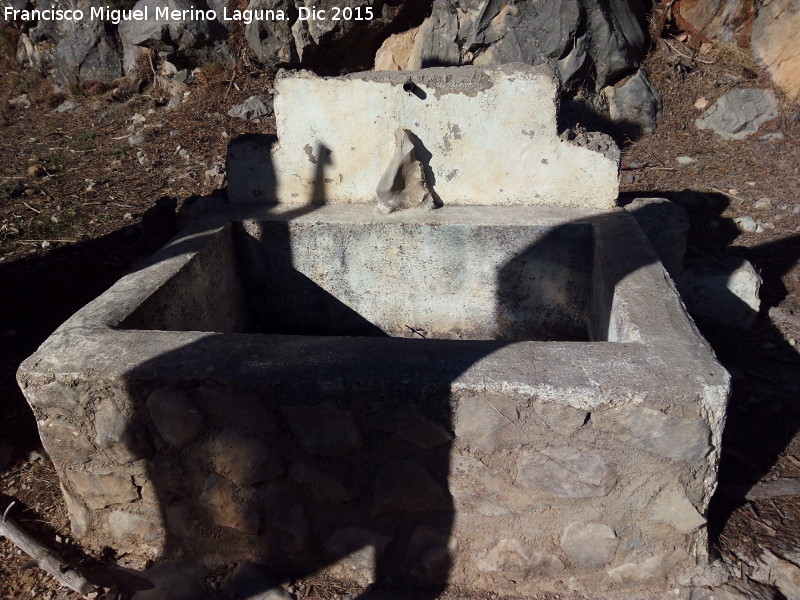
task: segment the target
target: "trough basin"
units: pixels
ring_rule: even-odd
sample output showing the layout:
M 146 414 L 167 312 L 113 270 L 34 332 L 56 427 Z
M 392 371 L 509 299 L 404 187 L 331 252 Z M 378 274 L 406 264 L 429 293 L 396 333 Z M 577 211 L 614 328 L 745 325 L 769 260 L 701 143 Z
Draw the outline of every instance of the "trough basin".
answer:
M 246 561 L 267 565 L 278 574 L 320 573 L 348 582 L 440 586 L 446 583 L 467 591 L 526 594 L 559 591 L 626 590 L 686 583 L 709 560 L 704 515 L 714 486 L 729 378 L 687 316 L 672 283 L 633 218 L 623 210 L 509 206 L 446 206 L 442 209 L 379 215 L 370 205 L 231 206 L 192 224 L 139 268 L 65 322 L 20 368 L 18 380 L 36 415 L 44 446 L 56 465 L 75 537 L 90 548 L 111 547 L 134 562 L 166 558 L 195 560 L 211 566 Z

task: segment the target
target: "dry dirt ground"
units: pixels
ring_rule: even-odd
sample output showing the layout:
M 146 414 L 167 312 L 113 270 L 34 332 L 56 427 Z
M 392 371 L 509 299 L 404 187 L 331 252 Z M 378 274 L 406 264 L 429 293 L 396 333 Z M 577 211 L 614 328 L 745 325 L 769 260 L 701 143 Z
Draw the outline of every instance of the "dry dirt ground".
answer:
M 53 113 L 64 97 L 53 95 L 51 83 L 29 72 L 20 72 L 10 60 L 0 63 L 0 340 L 0 511 L 14 498 L 18 502 L 9 514 L 41 541 L 98 578 L 115 562 L 113 554 L 87 555 L 73 542 L 53 467 L 40 445 L 33 418 L 13 379 L 17 367 L 62 321 L 144 258 L 169 237 L 175 225 L 169 202 L 155 203 L 161 197 L 183 198 L 212 191 L 217 185 L 205 172 L 223 161 L 228 141 L 238 134 L 270 130 L 272 122 L 255 124 L 228 117 L 226 111 L 252 94 L 269 90 L 270 77 L 246 70 L 204 72 L 175 110 L 166 109 L 167 94 L 146 81 L 141 89 L 88 89 L 78 100 L 80 112 Z M 761 312 L 752 331 L 703 328 L 719 357 L 733 375 L 734 387 L 724 439 L 719 488 L 708 516 L 714 552 L 734 564 L 744 581 L 753 572 L 748 562 L 767 548 L 780 555 L 800 549 L 800 406 L 800 360 L 797 343 L 800 337 L 800 108 L 784 103 L 782 116 L 745 141 L 727 142 L 693 125 L 700 97 L 711 103 L 732 88 L 770 85 L 769 79 L 739 53 L 723 47 L 698 56 L 672 38 L 670 46 L 660 40 L 647 66 L 664 99 L 664 115 L 656 133 L 624 147 L 622 198 L 638 195 L 666 196 L 682 205 L 692 217 L 689 255 L 738 255 L 751 260 L 763 279 Z M 0 598 L 76 598 L 36 568 L 24 569 L 27 559 L 5 540 L 0 540 Z M 298 598 L 340 598 L 354 591 L 307 579 L 293 588 Z M 763 233 L 740 233 L 731 219 L 748 214 L 763 223 Z M 141 118 L 134 130 L 148 129 L 145 141 L 132 147 L 128 140 Z M 7 103 L 25 92 L 33 104 L 27 109 Z M 689 155 L 695 162 L 681 166 L 675 158 Z M 780 133 L 779 139 L 760 139 L 766 133 Z

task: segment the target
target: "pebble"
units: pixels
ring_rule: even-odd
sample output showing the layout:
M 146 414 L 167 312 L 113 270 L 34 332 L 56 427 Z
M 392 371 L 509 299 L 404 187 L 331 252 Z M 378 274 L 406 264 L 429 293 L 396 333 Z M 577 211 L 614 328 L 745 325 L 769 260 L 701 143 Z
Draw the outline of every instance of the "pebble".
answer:
M 705 109 L 708 105 L 708 100 L 704 97 L 700 97 L 695 101 L 694 106 L 696 109 L 700 110 Z
M 742 216 L 734 219 L 734 222 L 741 231 L 749 233 L 760 233 L 764 231 L 763 226 L 750 216 Z
M 753 208 L 760 211 L 772 209 L 772 204 L 769 198 L 761 198 L 753 203 Z
M 44 240 L 41 245 L 42 249 L 47 249 L 52 245 L 50 241 Z
M 124 220 L 130 220 L 133 218 L 132 213 L 125 213 L 123 217 Z
M 688 156 L 678 156 L 676 159 L 677 162 L 682 165 L 687 165 L 696 162 L 696 159 L 693 158 Z

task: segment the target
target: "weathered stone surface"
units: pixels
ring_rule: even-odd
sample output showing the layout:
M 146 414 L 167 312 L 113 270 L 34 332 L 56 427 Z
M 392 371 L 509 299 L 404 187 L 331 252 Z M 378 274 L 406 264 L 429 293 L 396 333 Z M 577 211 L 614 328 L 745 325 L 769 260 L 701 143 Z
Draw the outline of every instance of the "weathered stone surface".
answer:
M 495 451 L 502 441 L 515 433 L 515 425 L 493 404 L 491 396 L 463 397 L 459 402 L 455 414 L 455 433 L 457 437 L 476 447 L 489 452 Z
M 105 398 L 99 402 L 95 410 L 94 426 L 96 434 L 95 441 L 98 447 L 102 448 L 120 464 L 127 464 L 133 461 L 151 456 L 155 449 L 150 435 L 142 425 L 134 422 L 118 408 L 110 398 Z
M 613 530 L 606 525 L 598 523 L 573 522 L 564 529 L 561 538 L 561 546 L 576 566 L 584 568 L 594 569 L 602 567 L 612 561 L 615 555 L 619 541 Z
M 146 403 L 154 426 L 163 440 L 172 446 L 179 448 L 185 446 L 196 438 L 203 429 L 203 416 L 198 410 L 194 402 L 182 391 L 171 388 L 159 388 L 149 395 Z
M 517 482 L 529 487 L 535 488 L 563 498 L 581 498 L 603 496 L 609 493 L 616 483 L 617 477 L 615 467 L 593 451 L 579 449 L 571 447 L 551 447 L 539 452 L 530 450 L 523 451 L 518 464 Z
M 673 13 L 679 26 L 692 34 L 690 41 L 693 45 L 698 46 L 706 40 L 713 40 L 746 47 L 750 44 L 749 33 L 753 24 L 754 4 L 752 0 L 682 0 L 677 6 L 673 7 Z
M 377 426 L 388 433 L 395 439 L 413 444 L 424 449 L 430 449 L 449 442 L 453 440 L 453 434 L 440 424 L 430 420 L 413 407 L 406 405 L 391 415 L 383 422 Z
M 188 55 L 193 50 L 209 45 L 224 36 L 224 30 L 216 20 L 192 19 L 188 8 L 206 9 L 207 5 L 205 0 L 191 2 L 187 0 L 140 0 L 133 6 L 134 10 L 147 10 L 150 18 L 146 20 L 126 20 L 121 22 L 118 29 L 124 44 L 149 48 L 159 51 Z M 168 8 L 171 12 L 177 10 L 184 19 L 156 19 L 156 7 Z
M 248 121 L 251 120 L 270 117 L 274 114 L 272 106 L 272 100 L 268 96 L 260 95 L 252 95 L 243 102 L 233 107 L 227 111 L 228 116 Z
M 751 577 L 764 584 L 776 586 L 787 599 L 800 598 L 800 566 L 791 561 L 776 555 L 772 551 L 765 549 L 760 557 L 755 560 L 754 569 Z
M 604 89 L 603 92 L 608 103 L 609 115 L 623 133 L 633 139 L 643 134 L 650 134 L 654 132 L 661 117 L 663 103 L 659 93 L 644 71 L 640 69 L 632 76 Z
M 310 525 L 303 505 L 298 503 L 293 505 L 288 511 L 275 520 L 270 522 L 271 526 L 282 532 L 281 541 L 282 550 L 287 553 L 297 553 L 302 551 L 308 543 L 308 539 L 310 531 Z
M 706 519 L 699 513 L 683 491 L 676 486 L 672 486 L 664 489 L 657 495 L 650 509 L 650 519 L 656 521 L 667 524 L 682 533 L 689 533 L 702 526 L 706 523 Z
M 446 509 L 448 504 L 446 493 L 438 483 L 434 481 L 428 471 L 417 463 L 410 460 L 393 460 L 381 468 L 377 473 L 373 501 L 372 516 L 393 512 L 410 513 Z
M 229 479 L 241 487 L 250 487 L 273 479 L 285 471 L 283 463 L 274 446 L 265 439 L 246 435 L 236 430 L 226 428 L 209 442 L 208 449 L 214 469 L 217 473 Z
M 45 383 L 37 383 L 23 387 L 28 401 L 32 406 L 43 409 L 53 408 L 62 410 L 66 413 L 73 412 L 78 408 L 80 400 L 78 390 L 59 381 Z
M 800 99 L 800 51 L 796 42 L 797 32 L 800 28 L 800 6 L 796 0 L 766 0 L 760 5 L 752 28 L 751 45 L 754 57 L 767 68 L 775 84 L 790 98 L 795 100 Z
M 228 423 L 246 429 L 262 433 L 272 433 L 277 431 L 273 416 L 267 411 L 258 395 L 252 392 L 244 393 L 234 390 L 224 390 L 208 388 L 200 388 L 200 395 L 205 409 L 217 423 Z
M 418 574 L 423 576 L 426 581 L 446 581 L 451 563 L 451 552 L 456 544 L 451 538 L 449 533 L 440 531 L 424 525 L 417 528 L 411 536 L 408 544 L 407 555 L 408 562 L 414 564 Z
M 201 496 L 201 500 L 209 509 L 216 523 L 222 526 L 231 528 L 247 534 L 255 534 L 258 530 L 260 522 L 260 515 L 254 508 L 237 497 L 236 492 L 236 486 L 228 479 L 213 474 L 208 477 Z
M 392 35 L 384 41 L 376 54 L 374 69 L 378 71 L 400 71 L 417 70 L 422 68 L 421 60 L 422 46 L 424 36 L 420 34 L 422 26 L 407 31 Z
M 131 477 L 112 473 L 95 473 L 84 471 L 66 470 L 66 478 L 72 485 L 75 490 L 85 501 L 89 509 L 94 510 L 118 504 L 126 504 L 139 499 L 139 495 Z
M 557 433 L 564 436 L 570 436 L 581 428 L 585 423 L 589 413 L 586 411 L 554 403 L 549 403 L 539 402 L 534 400 L 530 405 L 530 410 L 543 422 Z
M 130 538 L 148 541 L 156 541 L 164 534 L 163 530 L 151 515 L 144 515 L 124 510 L 113 510 L 108 514 L 107 519 L 109 533 L 116 539 Z
M 412 134 L 409 130 L 400 128 L 394 133 L 395 150 L 388 167 L 379 181 L 376 190 L 379 212 L 386 214 L 399 210 L 418 208 L 429 210 L 435 208 L 433 196 L 426 179 L 425 168 L 418 158 L 412 139 Z
M 730 140 L 741 140 L 758 131 L 761 125 L 780 116 L 777 100 L 770 90 L 754 88 L 732 90 L 719 99 L 699 118 L 695 122 L 696 127 L 700 129 L 710 129 L 722 138 Z
M 362 446 L 364 442 L 352 412 L 348 410 L 339 408 L 333 402 L 326 402 L 316 406 L 306 406 L 284 407 L 282 411 L 296 440 L 305 450 L 322 456 L 341 457 L 348 455 L 354 450 Z
M 685 270 L 676 281 L 677 286 L 693 317 L 699 322 L 731 328 L 747 330 L 752 328 L 760 307 L 759 290 L 763 281 L 750 262 L 740 257 L 730 256 L 709 258 L 701 257 L 687 262 Z
M 694 461 L 703 457 L 711 450 L 710 439 L 710 431 L 707 424 L 700 418 L 687 419 L 671 416 L 640 405 L 631 405 L 594 413 L 592 419 L 594 426 L 604 431 L 615 433 L 628 443 L 636 447 L 674 460 L 685 461 Z
M 674 280 L 683 272 L 683 262 L 686 251 L 688 234 L 690 223 L 688 215 L 679 205 L 664 198 L 637 198 L 624 207 L 636 218 L 639 225 L 648 237 L 650 242 L 667 271 Z
M 310 490 L 318 502 L 328 504 L 339 504 L 347 502 L 357 497 L 360 493 L 359 488 L 352 484 L 346 483 L 340 478 L 333 478 L 320 470 L 298 463 L 291 466 L 288 476 L 294 481 L 302 485 Z
M 477 567 L 483 572 L 500 572 L 512 575 L 532 577 L 552 577 L 558 575 L 565 568 L 563 564 L 556 556 L 546 553 L 532 551 L 527 545 L 516 539 L 501 539 L 493 547 L 479 555 L 476 560 Z
M 65 501 L 66 506 L 70 523 L 70 527 L 74 535 L 79 538 L 86 536 L 89 531 L 91 515 L 89 510 L 61 483 L 60 488 Z
M 48 418 L 38 423 L 38 427 L 43 443 L 49 454 L 69 463 L 86 463 L 95 452 L 95 448 L 90 439 L 76 426 L 66 421 L 56 418 Z
M 515 487 L 480 461 L 472 457 L 456 454 L 451 457 L 451 466 L 449 478 L 449 488 L 457 510 L 489 516 L 495 516 L 511 514 L 525 514 L 544 507 L 544 503 L 531 494 L 529 489 Z
M 689 555 L 683 550 L 676 550 L 670 554 L 654 556 L 639 563 L 627 563 L 614 568 L 607 571 L 608 575 L 616 582 L 623 585 L 631 585 L 653 583 L 663 578 L 677 565 L 690 559 Z
M 280 143 L 270 157 L 277 178 L 274 194 L 290 203 L 366 203 L 374 200 L 377 173 L 383 173 L 395 149 L 391 145 L 377 146 L 373 140 L 390 140 L 398 128 L 410 129 L 421 142 L 417 155 L 431 154 L 425 162 L 428 183 L 443 204 L 547 204 L 611 208 L 618 194 L 618 153 L 610 137 L 604 153 L 558 138 L 555 103 L 559 83 L 550 68 L 516 65 L 491 68 L 428 69 L 412 72 L 372 72 L 325 79 L 306 72 L 277 75 L 274 106 Z M 503 114 L 502 120 L 487 119 L 486 114 Z M 234 203 L 245 202 L 244 198 L 229 196 Z M 406 91 L 410 77 L 415 88 Z

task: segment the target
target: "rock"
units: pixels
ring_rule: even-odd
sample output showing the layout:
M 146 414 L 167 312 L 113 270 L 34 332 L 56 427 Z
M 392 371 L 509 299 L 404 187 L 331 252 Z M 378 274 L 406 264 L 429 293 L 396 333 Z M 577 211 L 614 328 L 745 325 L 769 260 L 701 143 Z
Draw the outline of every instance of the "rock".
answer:
M 561 538 L 561 546 L 577 567 L 594 569 L 602 567 L 612 561 L 615 555 L 619 541 L 613 530 L 605 524 L 573 522 L 564 529 Z
M 734 222 L 741 231 L 747 233 L 760 233 L 764 231 L 763 226 L 751 216 L 745 214 L 745 216 L 734 218 Z
M 512 514 L 524 514 L 547 507 L 545 503 L 537 499 L 526 489 L 513 486 L 480 461 L 469 456 L 456 454 L 451 457 L 449 488 L 452 495 L 454 504 L 457 510 L 472 514 L 479 514 L 487 516 L 496 516 Z
M 583 0 L 544 0 L 520 3 L 500 1 L 483 4 L 470 0 L 434 0 L 430 16 L 420 28 L 406 60 L 399 56 L 390 62 L 399 65 L 429 67 L 433 66 L 470 64 L 488 66 L 517 62 L 533 65 L 552 63 L 557 69 L 565 91 L 574 96 L 581 88 L 592 100 L 587 103 L 578 103 L 582 111 L 600 112 L 596 90 L 613 85 L 638 68 L 646 52 L 647 42 L 645 33 L 647 12 L 644 3 L 634 0 L 615 3 L 606 3 Z M 640 112 L 653 114 L 657 99 L 640 80 L 625 94 L 624 111 L 629 116 L 637 111 L 629 101 L 644 100 Z M 638 93 L 633 94 L 633 88 L 638 86 Z
M 260 61 L 268 68 L 276 68 L 299 63 L 292 33 L 292 25 L 296 17 L 296 11 L 291 11 L 292 5 L 288 0 L 250 0 L 247 8 L 254 11 L 261 10 L 282 10 L 288 15 L 293 15 L 287 20 L 272 19 L 255 20 L 245 25 L 245 36 L 248 44 Z
M 161 57 L 175 62 L 179 55 L 184 61 L 188 60 L 193 65 L 201 55 L 208 56 L 209 51 L 213 52 L 213 43 L 225 35 L 225 29 L 215 20 L 208 20 L 203 18 L 193 19 L 189 8 L 204 9 L 208 6 L 204 0 L 140 0 L 133 6 L 133 10 L 147 10 L 150 17 L 146 20 L 129 19 L 121 22 L 118 29 L 123 46 L 136 46 L 152 49 L 165 54 Z M 170 11 L 181 11 L 179 14 L 188 18 L 174 19 L 156 19 L 156 7 L 166 8 Z
M 28 109 L 32 104 L 28 98 L 28 94 L 22 94 L 15 98 L 7 100 L 9 105 L 24 109 Z
M 704 525 L 707 521 L 699 513 L 683 491 L 676 486 L 664 488 L 656 497 L 650 509 L 650 520 L 667 524 L 681 533 L 689 533 Z
M 160 563 L 138 574 L 137 577 L 149 583 L 146 588 L 134 593 L 131 600 L 203 600 L 209 597 L 203 578 L 205 574 L 202 567 L 194 563 L 188 562 L 175 562 L 169 561 Z
M 569 436 L 578 431 L 585 423 L 589 414 L 587 411 L 554 403 L 546 403 L 533 401 L 529 407 L 534 415 L 557 433 L 564 436 Z
M 228 116 L 248 121 L 261 118 L 274 116 L 274 112 L 272 106 L 272 99 L 266 96 L 260 95 L 253 95 L 243 102 L 227 111 Z
M 708 105 L 708 100 L 704 97 L 700 97 L 695 101 L 694 106 L 696 109 L 701 110 L 705 109 Z
M 461 398 L 455 411 L 454 428 L 457 437 L 478 448 L 492 453 L 504 441 L 508 440 L 508 433 L 515 434 L 517 429 L 508 418 L 498 410 L 492 402 L 493 398 L 489 396 Z
M 639 405 L 629 405 L 593 413 L 592 422 L 597 429 L 617 434 L 621 439 L 635 447 L 674 460 L 690 462 L 701 459 L 711 450 L 710 439 L 710 431 L 706 423 L 698 418 L 689 419 L 676 417 Z
M 676 550 L 669 555 L 658 555 L 639 563 L 627 563 L 607 571 L 607 573 L 616 583 L 624 585 L 638 585 L 655 582 L 663 578 L 677 565 L 688 560 L 690 556 L 683 550 Z
M 639 137 L 643 134 L 651 134 L 655 131 L 657 123 L 661 119 L 663 103 L 660 95 L 643 70 L 639 69 L 633 76 L 624 79 L 612 86 L 604 87 L 603 92 L 608 103 L 610 117 L 617 125 L 621 132 L 631 138 Z
M 534 577 L 554 577 L 564 570 L 564 565 L 556 556 L 546 553 L 533 551 L 519 540 L 513 539 L 502 539 L 490 549 L 478 555 L 475 563 L 479 570 L 486 572 L 501 572 L 511 576 Z
M 690 221 L 686 212 L 679 205 L 664 198 L 637 198 L 624 207 L 636 218 L 639 225 L 648 237 L 653 248 L 667 271 L 673 279 L 677 278 L 683 270 L 683 262 L 686 251 L 688 234 L 690 227 Z
M 451 564 L 451 553 L 455 544 L 448 532 L 439 531 L 424 525 L 416 529 L 409 540 L 406 557 L 409 563 L 414 564 L 418 574 L 428 581 L 446 582 Z
M 135 460 L 151 457 L 155 449 L 149 433 L 144 427 L 128 418 L 114 403 L 110 398 L 105 398 L 99 402 L 95 409 L 94 424 L 96 434 L 95 441 L 98 447 L 104 450 L 120 464 L 127 464 Z
M 83 503 L 79 500 L 61 483 L 60 487 L 66 506 L 71 530 L 76 537 L 81 538 L 88 534 L 91 520 L 91 516 L 90 512 Z
M 260 515 L 253 507 L 236 497 L 236 486 L 228 479 L 212 474 L 207 479 L 201 496 L 201 500 L 211 512 L 215 522 L 219 525 L 237 530 L 246 534 L 257 534 L 260 522 Z
M 699 46 L 701 42 L 708 39 L 747 48 L 749 44 L 748 33 L 753 24 L 754 6 L 753 1 L 729 0 L 681 0 L 680 5 L 673 8 L 673 13 L 679 26 L 692 34 L 691 43 L 695 46 Z
M 89 509 L 94 510 L 105 508 L 114 505 L 131 503 L 139 499 L 139 495 L 131 477 L 119 475 L 112 473 L 95 473 L 84 471 L 66 470 L 66 477 L 76 492 L 86 503 Z
M 200 395 L 203 407 L 216 423 L 229 424 L 261 433 L 275 433 L 277 429 L 273 416 L 264 406 L 259 395 L 252 393 L 243 393 L 233 389 L 223 390 L 212 388 L 199 388 Z
M 426 178 L 425 168 L 418 158 L 412 139 L 412 134 L 409 130 L 400 128 L 395 131 L 395 149 L 389 165 L 378 183 L 376 191 L 378 199 L 378 211 L 385 214 L 400 210 L 415 208 L 422 208 L 428 210 L 435 209 L 433 195 Z
M 440 424 L 428 419 L 413 406 L 405 405 L 398 410 L 390 414 L 385 421 L 376 426 L 381 430 L 390 433 L 393 439 L 410 443 L 427 450 L 452 441 L 454 435 Z
M 681 165 L 685 166 L 696 162 L 696 159 L 693 158 L 688 156 L 679 156 L 676 158 L 676 162 Z
M 420 34 L 422 27 L 417 27 L 404 32 L 392 35 L 384 41 L 376 54 L 374 67 L 375 71 L 398 71 L 417 70 L 421 68 L 421 53 L 424 36 Z
M 587 498 L 607 495 L 616 484 L 617 476 L 615 468 L 599 455 L 587 450 L 583 451 L 570 447 L 550 447 L 540 452 L 524 450 L 518 464 L 517 482 L 523 485 L 541 490 L 562 498 Z
M 755 562 L 751 577 L 764 584 L 776 586 L 783 595 L 788 599 L 800 598 L 800 566 L 775 554 L 769 550 L 765 549 Z
M 170 445 L 177 448 L 183 447 L 195 439 L 203 429 L 203 417 L 198 410 L 194 402 L 182 391 L 171 388 L 160 388 L 149 394 L 146 404 L 153 423 L 160 437 Z
M 360 490 L 354 485 L 347 485 L 339 478 L 334 478 L 319 470 L 298 463 L 292 466 L 289 471 L 289 478 L 309 489 L 317 502 L 328 504 L 341 504 L 354 499 L 360 494 Z
M 128 138 L 128 142 L 130 146 L 134 146 L 139 145 L 146 141 L 147 137 L 144 133 L 140 133 L 133 135 Z
M 222 187 L 225 180 L 225 166 L 221 163 L 216 163 L 204 172 L 205 177 L 214 185 L 218 188 Z
M 342 457 L 347 455 L 364 444 L 361 434 L 351 411 L 338 408 L 333 402 L 326 402 L 316 406 L 306 406 L 284 407 L 282 411 L 297 442 L 306 450 L 318 455 L 334 457 Z
M 84 434 L 82 430 L 65 420 L 54 418 L 38 421 L 38 426 L 41 437 L 49 455 L 55 460 L 71 463 L 87 463 L 96 451 L 95 447 L 90 438 Z
M 700 129 L 710 129 L 722 138 L 730 140 L 741 140 L 756 132 L 761 125 L 779 116 L 779 112 L 777 100 L 771 91 L 756 88 L 737 89 L 727 93 L 718 100 L 705 112 L 703 116 L 695 121 L 696 127 Z
M 797 49 L 796 38 L 797 31 L 800 30 L 800 6 L 796 0 L 766 0 L 759 6 L 758 13 L 752 26 L 751 43 L 752 52 L 757 61 L 766 67 L 776 85 L 790 98 L 796 100 L 800 98 L 800 54 Z
M 718 259 L 700 258 L 692 260 L 676 282 L 678 288 L 692 315 L 696 320 L 725 327 L 747 330 L 753 326 L 760 307 L 759 291 L 762 280 L 751 264 L 742 258 L 729 256 Z
M 53 112 L 59 113 L 72 112 L 79 112 L 80 108 L 77 102 L 71 99 L 67 99 L 60 104 L 55 108 Z
M 125 538 L 148 541 L 157 541 L 164 533 L 158 524 L 158 520 L 149 515 L 143 515 L 123 510 L 114 510 L 109 513 L 107 517 L 108 528 L 110 534 L 113 539 L 117 540 Z
M 442 487 L 431 476 L 426 469 L 417 463 L 410 460 L 399 459 L 391 461 L 379 469 L 376 476 L 372 510 L 372 516 L 376 516 L 386 513 L 413 513 L 437 510 L 445 510 L 448 506 L 448 498 Z
M 270 445 L 269 440 L 262 437 L 251 437 L 232 429 L 225 429 L 218 435 L 211 439 L 208 445 L 208 450 L 215 472 L 229 479 L 241 487 L 251 487 L 271 480 L 284 472 L 284 466 L 275 449 Z

